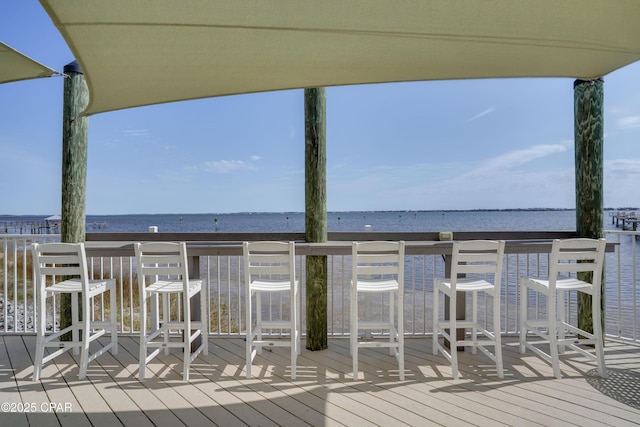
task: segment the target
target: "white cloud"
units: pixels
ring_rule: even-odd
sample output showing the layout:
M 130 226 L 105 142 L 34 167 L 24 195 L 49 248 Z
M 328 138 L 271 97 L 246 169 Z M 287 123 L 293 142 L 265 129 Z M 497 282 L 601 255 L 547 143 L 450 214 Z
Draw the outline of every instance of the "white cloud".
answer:
M 257 169 L 254 163 L 260 161 L 261 157 L 257 155 L 252 155 L 248 161 L 242 160 L 214 160 L 192 165 L 186 166 L 185 169 L 191 172 L 196 173 L 200 172 L 204 173 L 227 174 L 240 172 L 253 171 Z
M 640 176 L 640 159 L 617 159 L 605 161 L 604 166 L 604 180 L 605 206 L 609 207 L 630 206 L 638 206 L 636 194 L 634 190 L 637 186 L 638 180 Z
M 364 170 L 335 170 L 329 176 L 332 208 L 356 209 L 353 200 L 357 194 L 366 193 L 366 189 L 376 188 L 376 197 L 356 208 L 384 209 L 405 208 L 411 209 L 480 208 L 556 207 L 571 207 L 573 203 L 574 182 L 573 169 L 564 167 L 556 168 L 545 159 L 570 151 L 573 141 L 563 141 L 556 144 L 540 144 L 475 162 L 455 162 L 432 164 L 417 164 L 394 167 L 380 166 Z M 543 159 L 542 167 L 526 168 L 525 163 Z
M 558 144 L 543 144 L 532 146 L 528 148 L 520 150 L 516 150 L 487 160 L 481 169 L 506 168 L 517 166 L 531 161 L 537 159 L 553 154 L 567 151 L 571 146 L 573 142 L 571 141 L 564 141 Z
M 466 120 L 466 122 L 470 122 L 478 119 L 495 111 L 495 107 L 491 107 L 477 114 Z
M 126 137 L 132 138 L 141 137 L 145 137 L 149 136 L 150 133 L 149 133 L 148 129 L 127 129 L 129 130 L 124 130 L 124 133 Z
M 217 161 L 210 161 L 203 164 L 201 169 L 207 172 L 211 172 L 223 174 L 236 172 L 239 171 L 246 171 L 255 169 L 251 164 L 241 160 L 221 160 Z
M 627 129 L 628 128 L 640 128 L 640 115 L 636 116 L 626 116 L 618 118 L 616 122 L 618 127 L 621 128 Z
M 615 160 L 610 160 L 605 162 L 605 170 L 610 173 L 618 175 L 636 175 L 640 174 L 640 159 L 617 159 Z

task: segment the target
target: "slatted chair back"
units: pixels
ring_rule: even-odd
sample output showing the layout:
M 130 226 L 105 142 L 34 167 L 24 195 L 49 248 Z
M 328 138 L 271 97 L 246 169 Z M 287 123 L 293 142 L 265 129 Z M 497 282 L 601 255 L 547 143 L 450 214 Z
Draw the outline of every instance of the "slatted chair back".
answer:
M 266 242 L 244 242 L 245 249 L 244 252 L 247 258 L 246 263 L 247 268 L 245 273 L 249 283 L 254 276 L 268 276 L 281 278 L 286 277 L 293 281 L 295 268 L 295 248 L 292 242 Z
M 150 280 L 155 282 L 159 278 L 171 278 L 174 280 L 182 281 L 184 286 L 184 293 L 188 292 L 188 264 L 186 242 L 149 242 L 147 243 L 137 243 L 135 247 L 138 264 L 139 285 L 142 286 Z
M 593 287 L 599 288 L 601 284 L 603 267 L 606 247 L 606 239 L 599 239 L 578 238 L 574 239 L 566 239 L 562 240 L 558 239 L 553 241 L 549 269 L 549 286 L 554 291 L 557 278 L 574 273 L 583 273 L 588 272 L 593 273 L 590 281 Z
M 84 290 L 88 290 L 88 270 L 84 244 L 68 243 L 34 243 L 32 249 L 34 256 L 35 271 L 40 285 L 46 286 L 46 277 L 52 277 L 53 281 L 50 283 L 71 278 L 77 278 L 82 281 Z
M 352 253 L 352 283 L 356 283 L 360 280 L 380 280 L 392 278 L 396 280 L 400 289 L 402 289 L 404 281 L 404 267 L 405 247 L 404 242 L 378 241 L 372 241 L 368 242 L 353 242 Z
M 469 241 L 458 241 L 454 242 L 452 250 L 451 273 L 450 278 L 452 291 L 455 292 L 458 278 L 463 277 L 487 275 L 493 275 L 492 281 L 496 286 L 500 286 L 502 272 L 505 241 L 477 240 L 471 240 Z

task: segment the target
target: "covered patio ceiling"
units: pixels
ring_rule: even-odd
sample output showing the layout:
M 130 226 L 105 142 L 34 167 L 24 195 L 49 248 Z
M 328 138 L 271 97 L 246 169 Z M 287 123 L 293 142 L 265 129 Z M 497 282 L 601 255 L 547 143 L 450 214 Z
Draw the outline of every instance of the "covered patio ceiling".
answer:
M 82 0 L 40 0 L 69 45 L 85 74 L 90 92 L 90 100 L 85 115 L 157 103 L 236 94 L 298 88 L 369 83 L 452 79 L 517 77 L 566 77 L 586 79 L 597 78 L 640 59 L 640 2 L 636 0 L 548 0 L 526 1 L 500 0 L 415 0 L 397 1 L 375 0 L 324 0 L 320 1 L 276 0 L 233 1 L 223 0 Z
M 60 73 L 33 60 L 20 52 L 5 44 L 0 41 L 0 84 L 30 79 L 49 77 Z

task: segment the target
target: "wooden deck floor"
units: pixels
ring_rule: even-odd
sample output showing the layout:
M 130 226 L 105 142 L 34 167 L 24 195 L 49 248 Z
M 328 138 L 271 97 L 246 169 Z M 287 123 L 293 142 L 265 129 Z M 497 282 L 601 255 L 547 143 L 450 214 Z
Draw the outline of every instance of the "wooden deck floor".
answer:
M 181 354 L 177 353 L 156 360 L 149 368 L 155 375 L 142 382 L 137 381 L 138 342 L 136 338 L 121 337 L 119 355 L 105 354 L 90 365 L 87 381 L 78 381 L 78 369 L 71 355 L 66 355 L 45 366 L 41 382 L 31 382 L 33 351 L 36 339 L 32 336 L 0 336 L 0 423 L 4 426 L 42 425 L 144 426 L 209 425 L 293 426 L 442 425 L 452 426 L 491 425 L 527 426 L 534 425 L 624 426 L 640 424 L 640 346 L 612 341 L 607 341 L 606 356 L 610 377 L 604 381 L 595 374 L 595 366 L 579 355 L 568 354 L 562 364 L 563 380 L 553 379 L 550 367 L 532 354 L 519 355 L 515 339 L 506 339 L 504 354 L 506 373 L 504 381 L 497 378 L 493 364 L 483 355 L 461 354 L 461 380 L 452 381 L 450 366 L 443 357 L 430 355 L 430 338 L 406 339 L 406 381 L 398 381 L 396 361 L 381 349 L 362 350 L 360 359 L 361 381 L 352 381 L 348 339 L 330 339 L 328 350 L 316 352 L 304 350 L 299 359 L 298 380 L 289 380 L 287 349 L 276 349 L 258 357 L 254 366 L 254 378 L 248 381 L 244 375 L 244 343 L 242 339 L 211 339 L 211 353 L 195 360 L 189 383 L 181 380 Z M 7 409 L 22 410 L 25 405 L 32 413 L 10 413 Z

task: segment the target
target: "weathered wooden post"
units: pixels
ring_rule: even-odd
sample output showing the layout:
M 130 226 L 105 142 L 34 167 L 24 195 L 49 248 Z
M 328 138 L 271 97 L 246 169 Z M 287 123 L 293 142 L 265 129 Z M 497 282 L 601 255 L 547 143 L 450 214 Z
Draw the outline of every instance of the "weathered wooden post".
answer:
M 87 149 L 88 143 L 88 118 L 80 116 L 88 104 L 89 94 L 84 75 L 77 62 L 73 61 L 64 67 L 64 72 L 67 77 L 64 80 L 62 156 L 62 185 L 61 224 L 61 241 L 71 243 L 85 242 Z M 61 297 L 60 325 L 61 329 L 71 325 L 71 301 L 69 293 Z M 70 333 L 62 339 L 71 340 Z
M 591 80 L 575 80 L 574 85 L 574 116 L 576 205 L 576 217 L 577 233 L 578 237 L 599 238 L 604 237 L 603 170 L 603 145 L 604 141 L 603 132 L 604 123 L 603 114 L 603 79 Z M 580 328 L 589 331 L 593 331 L 592 316 L 592 301 L 591 296 L 578 292 L 578 324 Z M 601 293 L 602 292 L 601 304 L 602 308 L 602 320 L 604 323 L 605 291 L 604 268 Z M 591 281 L 591 273 L 583 273 L 582 280 Z
M 304 90 L 305 120 L 305 223 L 306 241 L 311 242 L 327 242 L 326 177 L 326 97 L 325 88 L 311 88 Z M 307 338 L 306 343 L 307 349 L 314 350 L 326 349 L 328 345 L 327 334 L 327 256 L 306 256 L 306 263 Z

